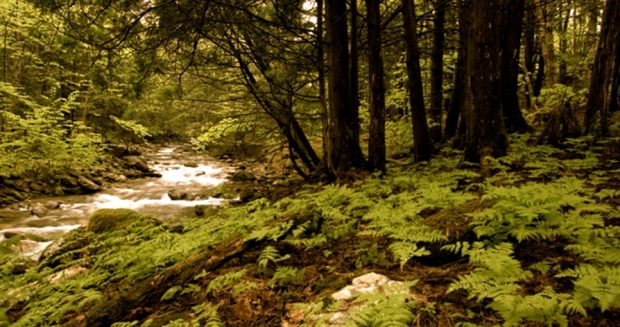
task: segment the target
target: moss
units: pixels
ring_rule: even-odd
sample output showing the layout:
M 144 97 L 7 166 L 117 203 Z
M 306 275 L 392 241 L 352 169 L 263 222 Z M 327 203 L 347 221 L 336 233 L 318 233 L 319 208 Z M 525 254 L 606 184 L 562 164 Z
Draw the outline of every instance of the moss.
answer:
M 87 230 L 96 233 L 103 233 L 123 229 L 135 222 L 143 219 L 143 217 L 138 213 L 132 210 L 126 209 L 99 209 L 90 216 L 88 221 Z

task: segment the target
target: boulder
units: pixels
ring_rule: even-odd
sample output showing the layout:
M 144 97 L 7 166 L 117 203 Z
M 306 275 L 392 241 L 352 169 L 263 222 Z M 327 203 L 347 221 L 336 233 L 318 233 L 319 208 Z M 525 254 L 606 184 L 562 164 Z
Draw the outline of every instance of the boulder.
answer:
M 101 190 L 101 187 L 92 181 L 83 176 L 79 176 L 77 181 L 85 193 L 93 193 L 97 192 Z
M 183 165 L 187 167 L 194 168 L 198 167 L 198 163 L 193 161 L 186 161 L 188 162 L 184 162 Z
M 64 175 L 59 175 L 55 177 L 56 180 L 60 182 L 60 184 L 66 187 L 76 187 L 78 186 L 78 182 L 76 178 L 66 174 Z
M 188 198 L 188 194 L 184 192 L 180 192 L 175 190 L 171 190 L 167 193 L 171 200 L 185 200 Z
M 49 187 L 44 184 L 40 182 L 31 182 L 29 185 L 30 189 L 35 192 L 43 194 L 48 193 Z
M 142 217 L 140 214 L 132 210 L 126 209 L 99 209 L 92 214 L 88 219 L 87 230 L 99 234 L 107 232 L 119 230 L 124 228 L 141 219 Z
M 151 171 L 145 159 L 141 157 L 137 156 L 125 156 L 124 159 L 128 168 L 135 169 L 142 172 L 146 173 L 151 172 Z
M 58 209 L 60 207 L 61 203 L 58 201 L 49 201 L 45 203 L 44 206 L 46 209 L 51 210 Z
M 40 203 L 37 203 L 33 205 L 30 211 L 32 215 L 34 215 L 38 217 L 42 217 L 46 214 L 48 210 L 44 205 Z

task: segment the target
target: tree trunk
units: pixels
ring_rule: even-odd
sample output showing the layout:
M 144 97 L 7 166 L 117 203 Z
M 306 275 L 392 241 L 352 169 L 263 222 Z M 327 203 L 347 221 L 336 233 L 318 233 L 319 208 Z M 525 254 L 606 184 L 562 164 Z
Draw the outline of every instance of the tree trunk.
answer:
M 415 9 L 415 5 L 413 0 L 402 0 L 403 8 L 405 37 L 406 41 L 407 65 L 409 99 L 412 115 L 412 125 L 414 141 L 413 152 L 414 160 L 419 161 L 424 161 L 430 159 L 432 152 L 432 144 L 430 138 L 424 105 L 423 91 L 420 64 L 420 54 L 417 35 Z
M 358 37 L 358 17 L 357 0 L 350 0 L 350 18 L 351 20 L 350 33 L 350 92 L 351 120 L 357 123 L 351 125 L 352 131 L 352 135 L 355 139 L 355 144 L 359 144 L 359 104 L 360 106 L 359 97 L 359 60 Z M 356 154 L 356 156 L 362 157 L 361 149 L 359 149 L 359 154 Z
M 317 26 L 316 24 L 317 32 L 317 65 L 319 89 L 319 102 L 321 115 L 322 129 L 322 137 L 323 163 L 326 168 L 327 164 L 326 159 L 327 157 L 327 151 L 329 147 L 329 142 L 328 127 L 329 129 L 328 112 L 326 94 L 325 74 L 324 57 L 324 46 L 323 33 L 324 1 L 322 0 L 317 0 Z
M 536 7 L 537 7 L 537 20 L 539 21 L 541 30 L 540 35 L 541 54 L 545 63 L 544 79 L 546 85 L 550 87 L 558 82 L 558 76 L 556 70 L 556 59 L 554 51 L 554 34 L 552 22 L 552 4 L 545 0 L 538 0 Z
M 467 46 L 467 36 L 469 20 L 469 15 L 467 14 L 470 8 L 471 0 L 459 0 L 458 17 L 459 15 L 459 42 L 454 81 L 454 87 L 446 120 L 446 126 L 444 132 L 444 139 L 447 140 L 455 136 L 459 125 L 459 117 L 463 118 L 461 114 L 464 103 L 465 73 L 466 66 Z
M 384 76 L 383 61 L 381 53 L 381 33 L 380 0 L 366 0 L 366 8 L 368 20 L 367 24 L 368 34 L 368 46 L 369 96 L 370 112 L 369 143 L 368 158 L 371 169 L 385 171 L 386 156 L 385 139 L 385 95 Z
M 562 7 L 563 2 L 560 2 L 559 7 L 560 7 L 559 11 L 561 15 L 566 14 L 562 18 L 563 20 L 561 26 L 561 32 L 559 52 L 560 52 L 559 69 L 559 81 L 561 84 L 568 85 L 570 81 L 568 76 L 566 56 L 568 55 L 568 28 L 571 12 L 572 5 L 572 1 L 568 0 L 565 8 Z
M 501 105 L 504 118 L 504 125 L 509 133 L 519 132 L 520 133 L 528 132 L 532 130 L 525 120 L 519 107 L 518 90 L 519 54 L 524 8 L 524 0 L 514 0 L 506 3 L 502 9 L 503 19 L 506 22 L 502 24 L 504 28 L 502 33 L 501 44 L 501 63 L 502 103 Z
M 613 75 L 617 70 L 615 66 L 617 55 L 620 45 L 620 11 L 620 1 L 607 1 L 605 9 L 603 22 L 596 55 L 591 77 L 584 124 L 586 134 L 594 131 L 597 113 L 599 126 L 597 132 L 601 135 L 608 135 L 608 118 L 610 110 L 613 79 Z
M 615 71 L 613 76 L 611 92 L 611 100 L 610 107 L 609 111 L 613 113 L 619 110 L 620 104 L 619 92 L 620 84 L 620 48 L 616 50 Z
M 506 30 L 508 22 L 504 18 L 511 13 L 503 12 L 511 0 L 499 0 L 495 1 L 481 0 L 473 0 L 470 15 L 469 37 L 467 49 L 467 65 L 465 77 L 465 110 L 466 130 L 464 159 L 471 162 L 479 162 L 483 168 L 487 157 L 505 155 L 507 147 L 507 137 L 504 126 L 501 108 L 496 105 L 502 103 L 502 38 L 506 36 L 501 32 Z
M 433 19 L 433 46 L 431 54 L 431 97 L 430 116 L 435 126 L 430 130 L 434 141 L 439 141 L 441 137 L 442 125 L 443 90 L 443 61 L 445 37 L 445 17 L 447 2 L 443 1 L 435 1 L 435 13 Z
M 529 86 L 526 90 L 526 105 L 529 110 L 536 104 L 532 101 L 535 97 L 533 93 L 534 88 L 533 75 L 535 71 L 536 57 L 536 42 L 535 37 L 536 27 L 535 4 L 533 0 L 529 0 L 526 2 L 527 6 L 525 9 L 525 20 L 523 30 L 523 45 L 524 53 L 523 57 L 524 73 L 527 75 L 525 80 L 529 80 Z
M 327 28 L 329 46 L 328 50 L 329 86 L 329 126 L 328 130 L 329 147 L 327 153 L 327 167 L 329 172 L 337 176 L 357 166 L 361 166 L 362 161 L 357 132 L 358 119 L 356 110 L 351 106 L 350 101 L 349 63 L 346 0 L 327 0 Z
M 586 55 L 594 51 L 594 49 L 596 46 L 596 40 L 598 33 L 599 11 L 599 4 L 598 6 L 599 1 L 593 1 L 590 3 L 590 7 L 588 11 L 588 23 L 587 36 L 583 44 L 584 48 L 582 54 Z

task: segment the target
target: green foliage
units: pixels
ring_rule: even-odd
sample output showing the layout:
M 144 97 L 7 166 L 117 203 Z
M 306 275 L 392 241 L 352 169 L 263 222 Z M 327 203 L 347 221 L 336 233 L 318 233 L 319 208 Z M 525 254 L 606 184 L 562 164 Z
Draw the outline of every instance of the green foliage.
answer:
M 59 108 L 37 105 L 25 95 L 21 95 L 20 103 L 28 103 L 28 108 L 23 116 L 10 113 L 13 107 L 0 108 L 0 176 L 15 176 L 30 175 L 36 177 L 44 177 L 59 172 L 86 167 L 95 163 L 101 156 L 99 145 L 100 137 L 92 132 L 80 122 L 66 119 L 66 114 L 74 103 L 76 96 L 71 96 L 66 101 L 62 101 Z M 12 91 L 11 86 L 0 83 L 0 89 Z
M 551 288 L 547 287 L 542 292 L 531 295 L 522 295 L 521 285 L 517 284 L 533 277 L 532 273 L 521 268 L 521 263 L 512 257 L 513 251 L 511 243 L 500 243 L 492 246 L 488 246 L 481 242 L 476 242 L 471 245 L 463 244 L 459 246 L 461 252 L 469 257 L 470 262 L 476 267 L 472 273 L 460 277 L 449 287 L 448 292 L 452 292 L 459 289 L 465 289 L 469 294 L 470 298 L 475 298 L 480 302 L 490 300 L 488 307 L 498 312 L 504 320 L 504 326 L 521 326 L 523 321 L 536 321 L 548 324 L 558 324 L 562 326 L 569 326 L 566 314 L 575 313 L 585 314 L 585 309 L 567 294 L 558 294 Z
M 91 214 L 88 220 L 87 230 L 97 233 L 102 233 L 124 229 L 125 228 L 132 223 L 144 218 L 141 215 L 132 210 L 126 209 L 100 209 Z
M 193 140 L 198 149 L 209 152 L 211 154 L 248 154 L 255 153 L 260 146 L 260 143 L 256 142 L 255 130 L 257 129 L 256 122 L 238 119 L 239 118 L 225 118 L 220 121 L 207 128 L 203 133 L 198 136 Z
M 215 278 L 210 281 L 207 287 L 207 291 L 213 292 L 214 291 L 220 291 L 224 289 L 233 287 L 241 281 L 242 277 L 246 275 L 246 270 L 242 268 L 242 270 L 230 272 L 226 274 L 221 275 Z
M 275 267 L 278 263 L 286 260 L 290 258 L 289 254 L 282 256 L 280 254 L 276 248 L 272 246 L 266 246 L 261 252 L 259 256 L 257 264 L 259 268 L 263 269 L 267 269 L 271 264 L 271 267 Z
M 405 140 L 413 140 L 412 129 L 410 121 L 407 119 L 401 119 L 396 121 L 388 120 L 385 126 L 386 136 L 385 134 L 386 144 L 386 152 L 388 156 L 407 154 L 411 151 L 413 145 L 412 141 L 402 141 Z
M 151 137 L 151 135 L 146 127 L 134 121 L 128 120 L 124 120 L 110 114 L 110 119 L 115 123 L 117 132 L 117 138 L 124 140 L 127 142 L 138 143 L 144 142 L 147 138 Z
M 543 110 L 554 110 L 563 107 L 567 102 L 573 110 L 583 108 L 586 106 L 588 89 L 583 89 L 576 91 L 571 87 L 563 84 L 556 84 L 549 88 L 542 89 L 538 101 Z
M 409 289 L 416 284 L 416 281 L 401 283 L 386 286 L 383 293 L 378 292 L 364 293 L 355 298 L 355 302 L 363 304 L 350 311 L 350 317 L 344 326 L 368 327 L 373 326 L 410 326 L 415 317 L 416 302 L 411 300 L 411 295 Z
M 492 200 L 496 203 L 490 208 L 471 214 L 473 218 L 472 225 L 478 237 L 491 237 L 495 240 L 503 241 L 513 236 L 519 242 L 530 239 L 538 240 L 543 239 L 550 240 L 560 236 L 570 238 L 580 231 L 604 225 L 600 213 L 610 212 L 610 207 L 595 204 L 593 200 L 580 194 L 584 192 L 583 183 L 577 179 L 569 178 L 564 178 L 549 184 L 530 183 L 517 187 L 489 187 L 483 198 Z
M 604 311 L 614 308 L 620 308 L 620 267 L 616 266 L 610 266 L 598 267 L 588 264 L 583 264 L 572 269 L 568 269 L 556 275 L 556 277 L 566 277 L 575 278 L 574 284 L 575 288 L 574 293 L 575 301 L 584 307 L 591 308 L 599 308 Z M 616 249 L 616 255 L 620 252 Z
M 286 266 L 282 266 L 277 268 L 268 284 L 268 286 L 273 288 L 278 287 L 297 286 L 302 284 L 305 274 L 305 270 Z

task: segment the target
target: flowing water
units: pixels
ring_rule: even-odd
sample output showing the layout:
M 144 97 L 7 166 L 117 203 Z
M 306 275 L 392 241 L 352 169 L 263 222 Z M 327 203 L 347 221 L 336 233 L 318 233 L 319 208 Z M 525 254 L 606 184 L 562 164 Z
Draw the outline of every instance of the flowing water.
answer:
M 22 254 L 27 256 L 39 252 L 49 244 L 49 240 L 86 224 L 88 216 L 95 210 L 103 208 L 127 208 L 165 220 L 192 214 L 196 205 L 220 205 L 224 200 L 207 196 L 208 190 L 224 182 L 231 168 L 217 162 L 207 161 L 202 157 L 185 151 L 179 147 L 166 147 L 145 156 L 151 168 L 161 174 L 160 178 L 151 177 L 129 180 L 108 185 L 100 192 L 95 194 L 51 197 L 25 201 L 0 210 L 0 241 L 10 234 L 27 234 L 39 236 L 47 241 L 41 242 L 24 242 Z M 183 200 L 172 200 L 170 194 L 182 195 Z

